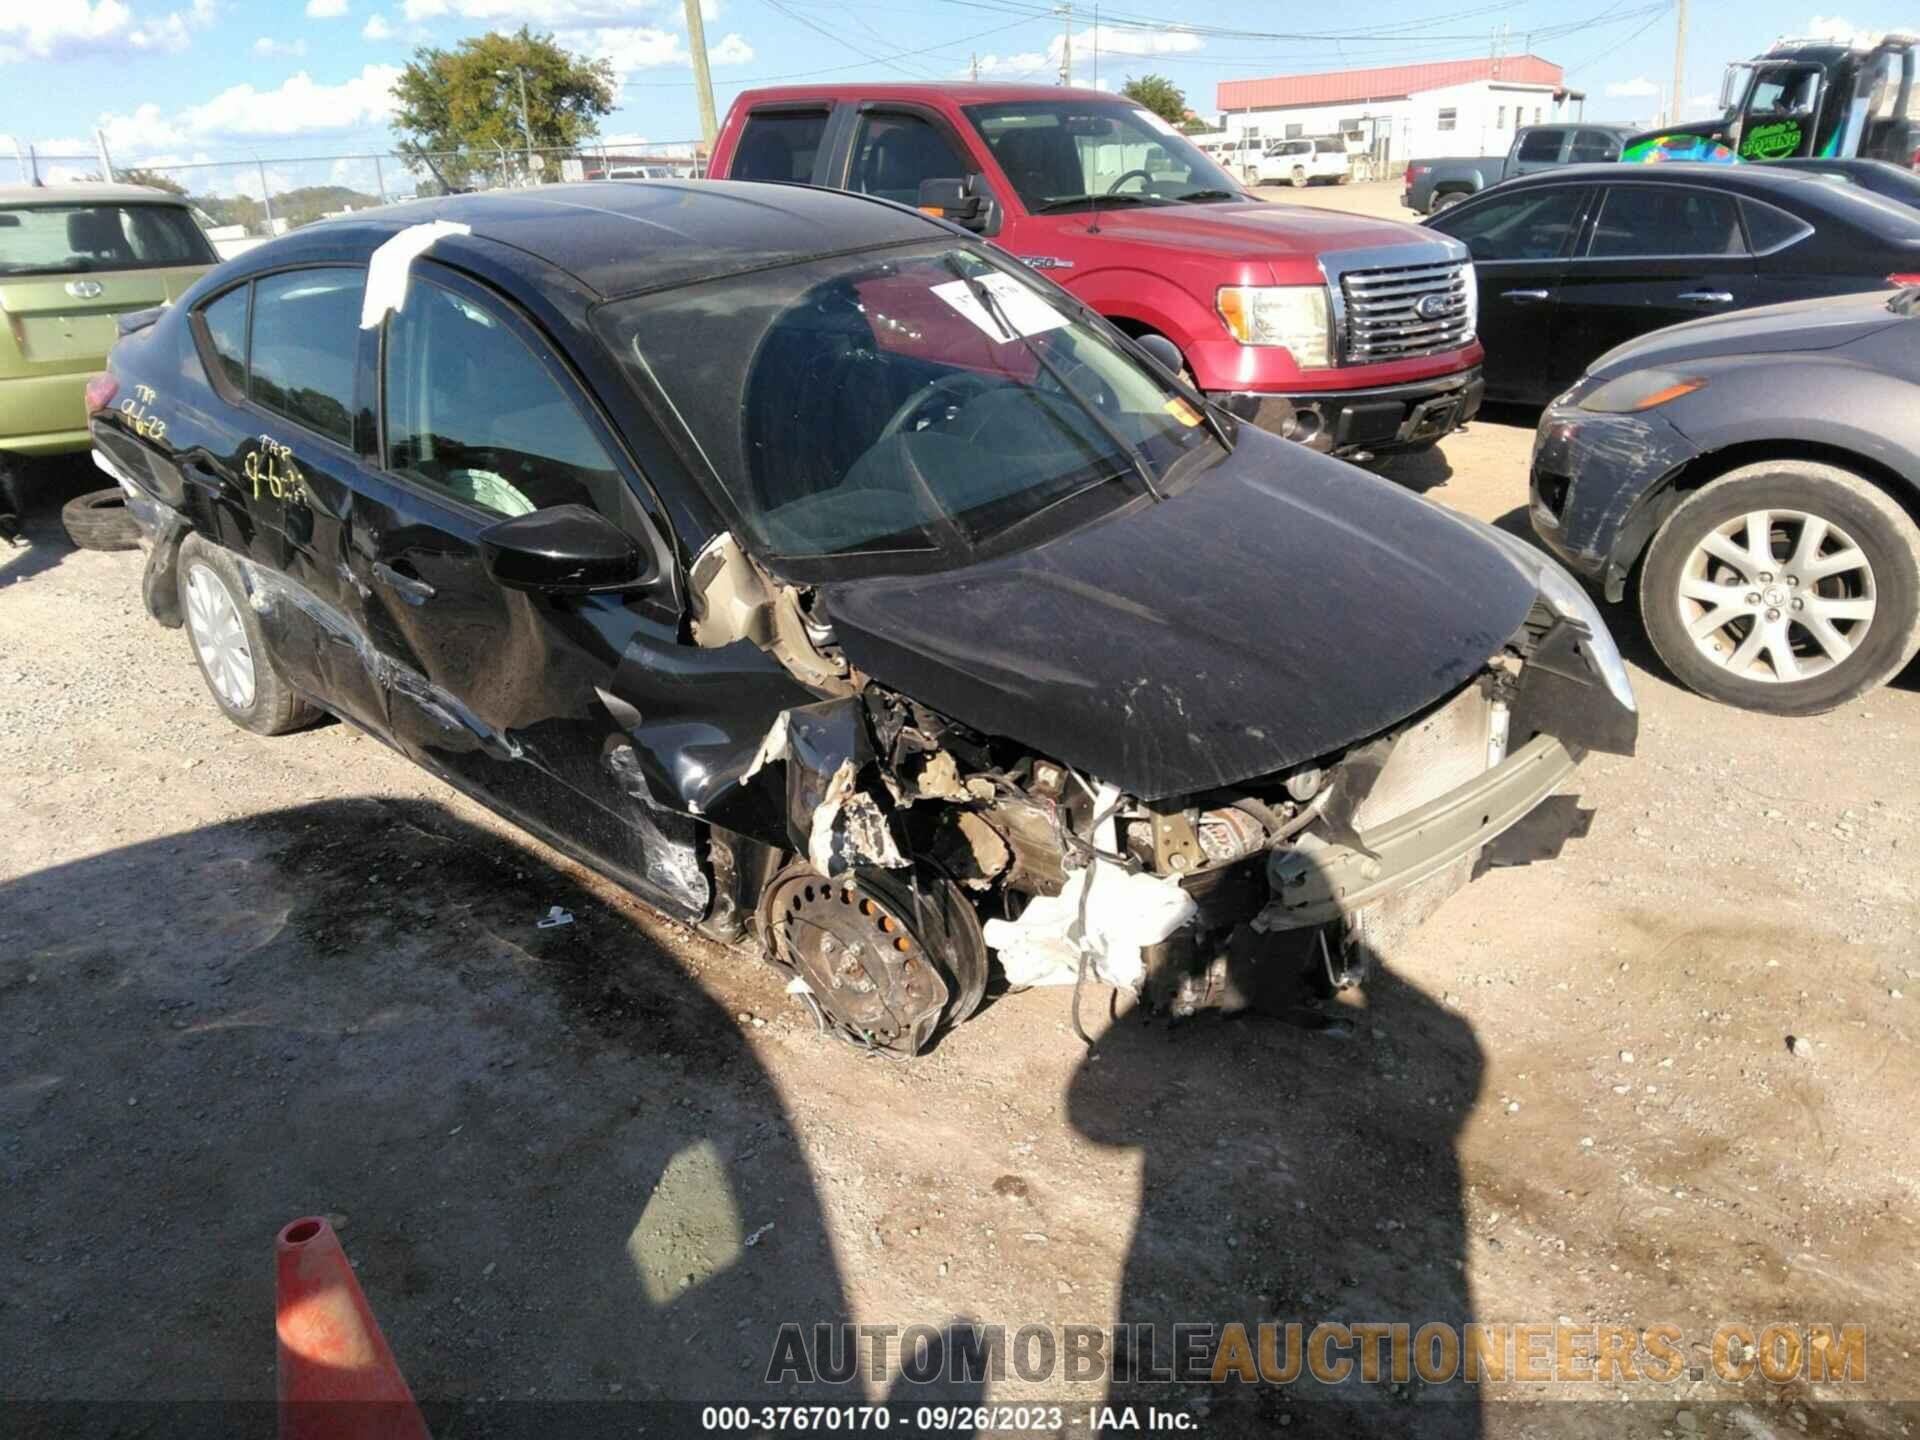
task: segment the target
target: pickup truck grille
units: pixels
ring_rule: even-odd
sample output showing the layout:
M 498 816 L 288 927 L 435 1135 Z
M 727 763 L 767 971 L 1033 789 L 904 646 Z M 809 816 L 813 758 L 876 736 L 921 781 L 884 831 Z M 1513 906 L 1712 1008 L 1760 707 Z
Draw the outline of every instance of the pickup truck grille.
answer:
M 1344 306 L 1343 361 L 1352 365 L 1427 355 L 1464 346 L 1474 339 L 1473 297 L 1466 261 L 1445 262 L 1348 271 L 1339 278 Z

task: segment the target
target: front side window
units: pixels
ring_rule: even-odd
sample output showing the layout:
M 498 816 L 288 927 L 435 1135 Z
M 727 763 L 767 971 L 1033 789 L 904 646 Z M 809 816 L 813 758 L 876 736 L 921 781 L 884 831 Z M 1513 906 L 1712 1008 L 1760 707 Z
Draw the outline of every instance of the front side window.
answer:
M 1119 101 L 1048 101 L 966 107 L 966 112 L 1028 210 L 1037 213 L 1060 212 L 1115 201 L 1130 204 L 1158 204 L 1243 198 L 1240 186 L 1171 125 L 1145 108 Z
M 732 179 L 807 183 L 812 179 L 814 164 L 828 123 L 828 110 L 813 111 L 774 111 L 749 114 L 727 175 Z
M 1522 140 L 1518 158 L 1521 162 L 1550 163 L 1557 161 L 1566 133 L 1558 128 L 1530 131 Z
M 1475 262 L 1550 259 L 1562 255 L 1570 232 L 1579 214 L 1585 190 L 1577 186 L 1556 186 L 1504 195 L 1497 195 L 1436 217 L 1430 224 L 1466 244 Z
M 415 280 L 403 310 L 388 319 L 384 371 L 385 467 L 399 476 L 468 505 L 508 517 L 563 504 L 581 503 L 617 520 L 624 481 L 556 373 L 557 362 L 543 362 L 493 311 L 435 284 Z
M 0 206 L 0 275 L 77 273 L 217 264 L 218 258 L 184 206 L 151 204 L 84 204 Z
M 871 113 L 862 118 L 854 142 L 848 189 L 916 206 L 922 182 L 935 179 L 965 179 L 973 169 L 956 151 L 945 135 L 928 120 L 909 114 Z
M 1745 253 L 1733 196 L 1685 186 L 1624 185 L 1607 187 L 1587 253 L 1590 258 L 1629 258 L 1710 257 Z
M 295 270 L 267 276 L 255 281 L 251 335 L 249 395 L 253 402 L 343 444 L 350 444 L 360 335 L 359 324 L 365 272 L 356 268 L 332 267 Z
M 1143 492 L 1142 472 L 1163 480 L 1190 458 L 1219 451 L 1201 416 L 1172 386 L 1058 304 L 1048 290 L 969 249 L 944 246 L 816 261 L 615 303 L 599 313 L 600 333 L 620 360 L 667 395 L 706 457 L 752 548 L 792 560 L 857 557 L 882 569 L 902 554 L 958 557 L 1012 540 L 1027 522 L 1085 492 L 1105 490 L 1119 503 Z
M 1569 158 L 1571 163 L 1605 163 L 1618 159 L 1620 152 L 1619 138 L 1609 132 L 1589 130 L 1576 132 Z

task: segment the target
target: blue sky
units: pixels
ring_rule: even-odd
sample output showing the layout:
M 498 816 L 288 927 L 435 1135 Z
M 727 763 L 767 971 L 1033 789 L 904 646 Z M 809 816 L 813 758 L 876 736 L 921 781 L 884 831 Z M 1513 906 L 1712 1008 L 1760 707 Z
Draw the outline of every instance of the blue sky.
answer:
M 236 160 L 267 166 L 275 186 L 333 178 L 366 185 L 371 166 L 302 161 L 387 148 L 388 86 L 414 47 L 528 22 L 573 48 L 613 60 L 620 80 L 620 108 L 602 127 L 610 139 L 684 140 L 698 131 L 681 0 L 0 0 L 1 175 L 16 140 L 53 155 L 90 154 L 94 127 L 104 130 L 116 164 Z M 1099 82 L 1109 87 L 1149 69 L 1172 77 L 1198 111 L 1212 112 L 1220 79 L 1488 54 L 1495 43 L 1517 53 L 1532 32 L 1563 31 L 1532 49 L 1567 68 L 1569 83 L 1588 91 L 1591 119 L 1651 119 L 1672 72 L 1673 14 L 1646 15 L 1647 0 L 1376 0 L 1349 13 L 1223 0 L 1108 0 L 1099 33 Z M 964 76 L 976 56 L 983 76 L 1052 82 L 1066 25 L 1046 0 L 706 0 L 705 25 L 720 110 L 746 85 L 778 78 L 923 79 Z M 1787 0 L 1694 0 L 1689 27 L 1686 96 L 1703 111 L 1726 60 L 1755 53 L 1778 34 L 1891 29 L 1910 17 L 1883 0 L 1824 13 Z M 1072 26 L 1078 83 L 1093 80 L 1092 0 L 1074 0 Z M 237 166 L 208 188 L 257 190 L 257 182 Z

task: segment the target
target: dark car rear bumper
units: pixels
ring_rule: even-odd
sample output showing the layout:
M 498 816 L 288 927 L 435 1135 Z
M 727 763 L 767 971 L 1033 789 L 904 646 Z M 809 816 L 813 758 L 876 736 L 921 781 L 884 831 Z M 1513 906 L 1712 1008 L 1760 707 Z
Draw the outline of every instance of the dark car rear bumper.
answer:
M 1485 386 L 1479 366 L 1442 377 L 1372 389 L 1275 395 L 1252 392 L 1214 392 L 1210 397 L 1236 415 L 1321 452 L 1343 455 L 1360 451 L 1385 453 L 1433 442 L 1470 421 L 1480 408 Z
M 1541 542 L 1574 572 L 1602 584 L 1610 602 L 1622 598 L 1627 575 L 1664 515 L 1664 479 L 1696 453 L 1691 441 L 1656 412 L 1599 414 L 1557 400 L 1545 410 L 1538 426 L 1530 469 L 1529 518 Z

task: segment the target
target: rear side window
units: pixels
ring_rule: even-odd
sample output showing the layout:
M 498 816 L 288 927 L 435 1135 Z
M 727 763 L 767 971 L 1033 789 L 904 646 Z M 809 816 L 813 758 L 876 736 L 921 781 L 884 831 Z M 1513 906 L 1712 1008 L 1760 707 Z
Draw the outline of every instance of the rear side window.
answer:
M 1605 193 L 1588 253 L 1591 258 L 1641 258 L 1734 255 L 1744 250 L 1734 199 L 1728 195 L 1685 186 L 1610 186 Z
M 1603 163 L 1618 159 L 1621 147 L 1617 137 L 1605 131 L 1578 131 L 1575 136 L 1569 157 L 1570 163 Z
M 624 481 L 554 371 L 510 330 L 503 318 L 467 298 L 435 285 L 416 281 L 404 309 L 388 321 L 385 365 L 386 469 L 464 503 L 508 517 L 568 503 L 582 503 L 617 521 Z
M 1314 141 L 1314 149 L 1316 153 L 1326 155 L 1343 155 L 1347 152 L 1343 141 L 1328 139 Z
M 280 273 L 256 280 L 250 356 L 251 378 L 249 393 L 253 402 L 343 444 L 351 444 L 364 271 L 356 268 L 313 268 Z
M 815 158 L 821 146 L 828 120 L 827 111 L 765 111 L 748 116 L 728 174 L 730 179 L 811 182 Z
M 246 390 L 246 351 L 249 286 L 242 285 L 206 305 L 200 312 L 214 363 L 234 390 L 244 394 Z
M 1752 250 L 1757 254 L 1769 254 L 1782 249 L 1813 232 L 1813 225 L 1774 206 L 1748 198 L 1742 198 L 1740 202 Z
M 1558 129 L 1531 130 L 1521 141 L 1518 159 L 1524 162 L 1557 162 L 1566 131 Z

